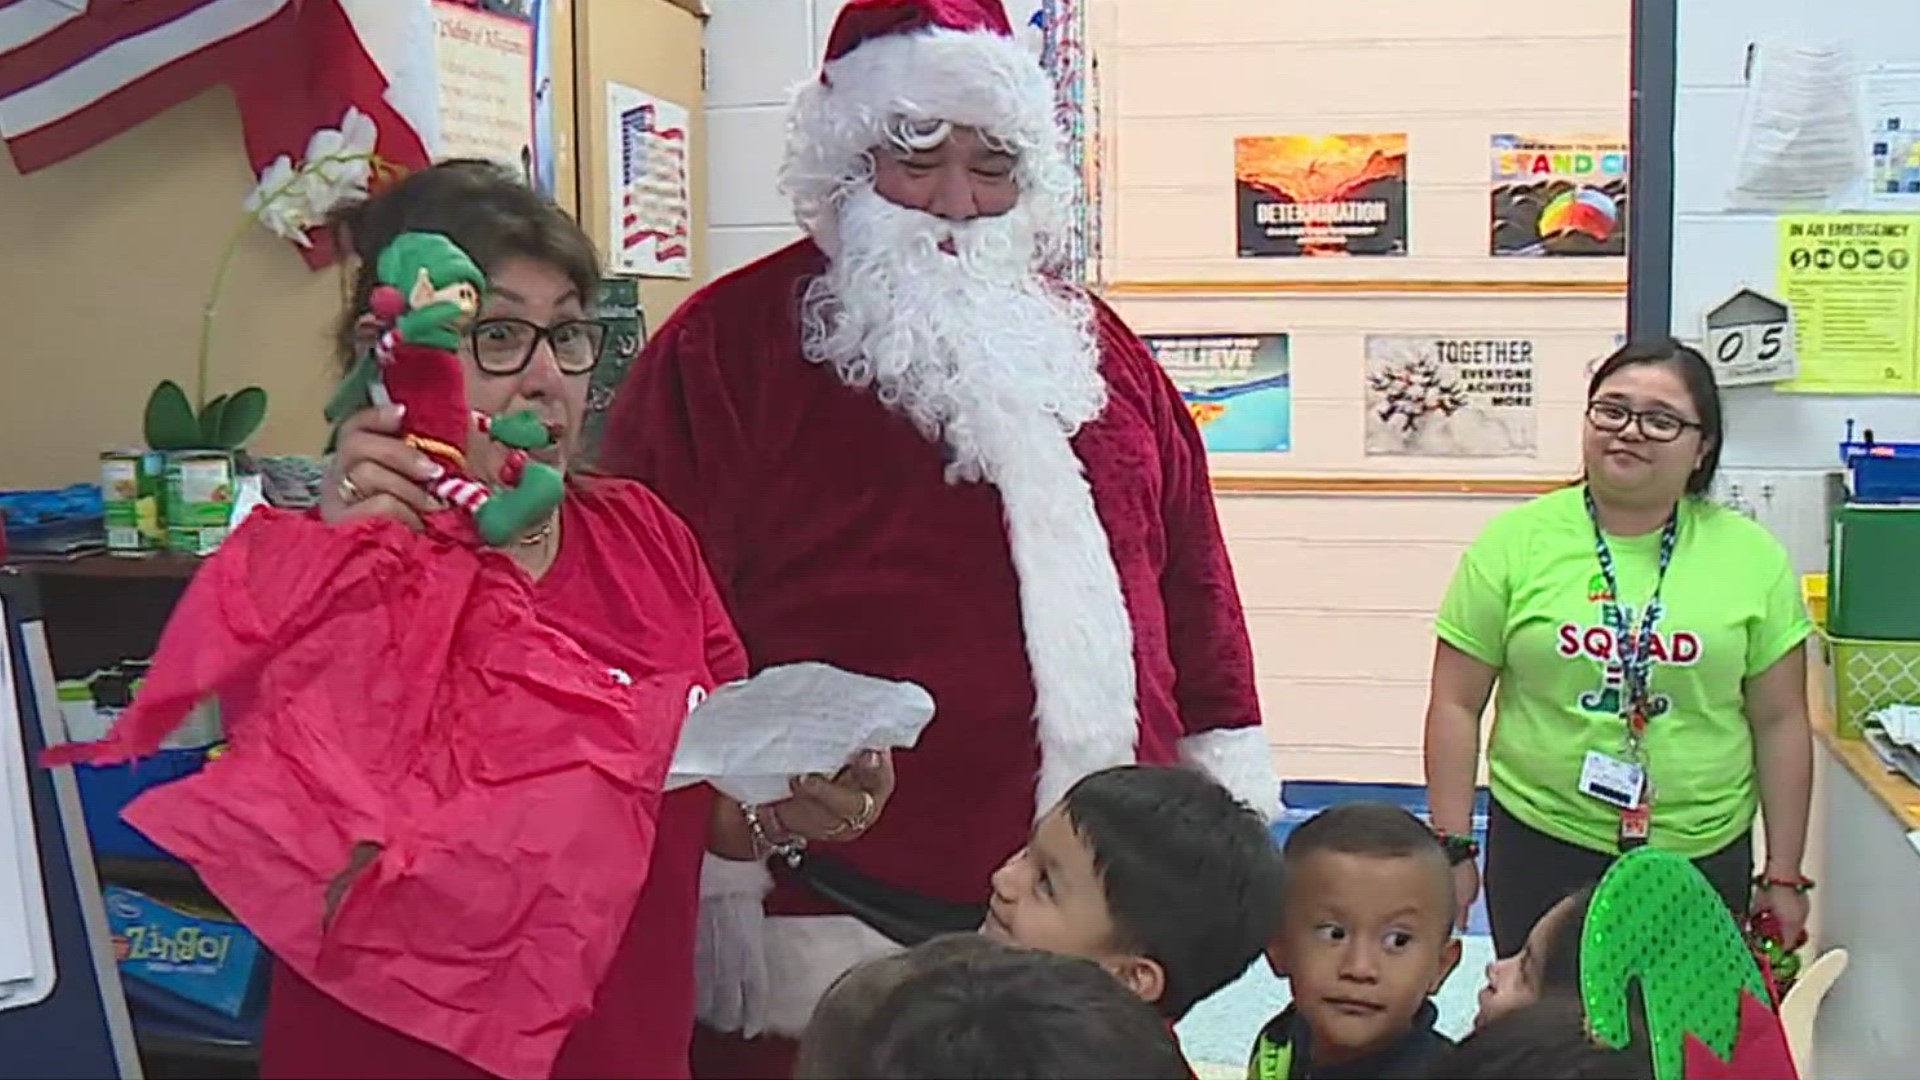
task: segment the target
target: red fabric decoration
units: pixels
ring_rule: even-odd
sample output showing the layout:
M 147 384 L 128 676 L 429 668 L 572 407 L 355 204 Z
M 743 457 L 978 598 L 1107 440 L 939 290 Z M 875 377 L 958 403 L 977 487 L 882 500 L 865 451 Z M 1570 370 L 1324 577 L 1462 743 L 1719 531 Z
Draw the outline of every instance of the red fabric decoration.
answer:
M 289 36 L 281 47 L 252 54 L 252 63 L 232 76 L 232 88 L 241 118 L 246 152 L 255 177 L 284 153 L 299 165 L 315 130 L 337 127 L 350 106 L 372 118 L 377 130 L 376 154 L 402 172 L 427 167 L 431 159 L 419 134 L 385 96 L 390 85 L 340 0 L 303 0 L 293 6 L 298 13 L 285 29 Z M 336 256 L 333 238 L 325 228 L 308 233 L 312 246 L 299 249 L 313 270 L 332 264 Z
M 1687 1080 L 1798 1080 L 1798 1073 L 1779 1017 L 1772 1009 L 1749 993 L 1742 992 L 1739 1031 L 1730 1060 L 1724 1060 L 1691 1033 L 1686 1037 L 1684 1070 Z
M 831 64 L 865 43 L 876 38 L 934 28 L 990 34 L 1010 38 L 1013 32 L 1000 0 L 852 0 L 840 11 L 827 44 L 825 62 Z
M 535 614 L 530 581 L 507 557 L 379 519 L 341 527 L 271 509 L 256 512 L 199 571 L 168 624 L 141 694 L 103 742 L 54 748 L 44 763 L 117 763 L 151 754 L 197 701 L 219 695 L 230 746 L 199 774 L 152 789 L 125 809 L 126 821 L 196 870 L 212 892 L 289 968 L 366 1017 L 456 1054 L 501 1077 L 547 1076 L 567 1032 L 589 1011 L 647 877 L 666 773 L 695 677 L 670 671 L 639 682 L 607 669 Z M 382 853 L 353 881 L 324 930 L 325 893 L 360 842 L 379 844 Z

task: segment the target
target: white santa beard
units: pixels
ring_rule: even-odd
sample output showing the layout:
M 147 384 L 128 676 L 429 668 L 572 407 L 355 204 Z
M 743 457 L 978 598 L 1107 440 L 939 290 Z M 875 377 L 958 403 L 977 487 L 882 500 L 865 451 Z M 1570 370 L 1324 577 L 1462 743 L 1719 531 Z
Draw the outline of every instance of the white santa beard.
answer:
M 1043 278 L 1033 267 L 1036 246 L 1029 217 L 1018 207 L 1004 215 L 957 223 L 895 205 L 864 184 L 842 203 L 838 226 L 842 246 L 826 274 L 810 283 L 805 305 L 804 344 L 808 359 L 830 364 L 851 387 L 873 386 L 883 404 L 907 417 L 928 437 L 943 439 L 953 452 L 953 478 L 985 479 L 988 456 L 981 428 L 1050 415 L 1057 430 L 1069 435 L 1101 412 L 1106 395 L 1090 301 Z
M 1075 781 L 1100 768 L 1133 762 L 1138 734 L 1132 630 L 1111 548 L 1071 436 L 1105 408 L 1106 394 L 1091 301 L 1038 274 L 1032 225 L 1018 207 L 1005 215 L 957 224 L 894 205 L 864 185 L 846 195 L 838 221 L 839 248 L 828 271 L 809 285 L 803 307 L 803 349 L 809 360 L 830 365 L 850 387 L 872 387 L 883 404 L 910 419 L 925 436 L 943 440 L 952 452 L 947 480 L 991 482 L 1000 493 L 1020 594 L 1025 645 L 1035 689 L 1041 766 L 1034 811 L 1044 814 Z

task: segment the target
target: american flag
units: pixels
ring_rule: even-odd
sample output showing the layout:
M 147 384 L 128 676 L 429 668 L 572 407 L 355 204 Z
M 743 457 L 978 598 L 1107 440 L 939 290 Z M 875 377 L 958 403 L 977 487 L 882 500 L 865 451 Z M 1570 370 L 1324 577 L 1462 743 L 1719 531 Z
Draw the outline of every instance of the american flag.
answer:
M 390 162 L 408 168 L 425 164 L 432 131 L 432 82 L 423 91 L 415 77 L 388 79 L 407 67 L 432 72 L 433 27 L 430 0 L 0 0 L 0 134 L 19 172 L 30 173 L 76 156 L 216 86 L 229 85 L 239 105 L 248 155 L 255 175 L 282 153 L 300 160 L 313 130 L 337 126 L 350 104 L 373 118 L 379 130 L 378 152 Z M 324 244 L 309 259 L 328 259 Z
M 0 0 L 0 131 L 19 171 L 30 172 L 76 155 L 228 79 L 279 36 L 282 41 L 297 20 L 293 0 Z
M 687 206 L 686 131 L 676 128 L 658 128 L 656 109 L 651 105 L 642 105 L 622 115 L 623 230 L 621 240 L 622 253 L 628 253 L 650 241 L 655 243 L 654 261 L 665 262 L 686 257 L 689 251 L 687 239 L 688 224 L 684 216 L 678 216 L 671 231 L 661 231 L 656 220 L 649 220 L 648 202 L 657 202 L 657 194 L 650 197 L 645 187 L 653 158 L 663 154 L 677 154 L 678 160 L 674 173 L 680 186 L 674 205 Z

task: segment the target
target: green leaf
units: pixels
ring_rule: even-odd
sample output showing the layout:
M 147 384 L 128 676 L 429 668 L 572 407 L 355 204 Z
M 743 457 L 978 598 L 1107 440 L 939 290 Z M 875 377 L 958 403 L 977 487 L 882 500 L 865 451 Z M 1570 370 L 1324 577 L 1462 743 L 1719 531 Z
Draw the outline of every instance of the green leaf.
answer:
M 226 401 L 221 413 L 216 446 L 221 449 L 237 450 L 256 434 L 263 422 L 268 408 L 268 396 L 264 390 L 256 386 L 249 386 L 235 393 Z
M 200 430 L 192 406 L 182 388 L 170 379 L 159 384 L 150 396 L 145 410 L 144 431 L 149 448 L 160 451 L 194 449 L 200 444 Z
M 201 410 L 198 420 L 201 444 L 206 447 L 220 447 L 221 415 L 229 400 L 228 395 L 221 394 L 208 401 Z

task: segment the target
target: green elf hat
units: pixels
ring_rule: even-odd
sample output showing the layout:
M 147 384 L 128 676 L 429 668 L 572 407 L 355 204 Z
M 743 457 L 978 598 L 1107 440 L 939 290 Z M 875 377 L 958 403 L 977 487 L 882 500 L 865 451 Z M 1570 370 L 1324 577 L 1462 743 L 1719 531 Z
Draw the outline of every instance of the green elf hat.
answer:
M 1642 1000 L 1655 1080 L 1797 1080 L 1797 1073 L 1763 973 L 1723 900 L 1692 863 L 1677 855 L 1642 846 L 1624 855 L 1603 875 L 1590 904 L 1580 945 L 1580 985 L 1590 1032 L 1595 1041 L 1620 1050 L 1630 1045 L 1629 991 L 1636 983 Z

